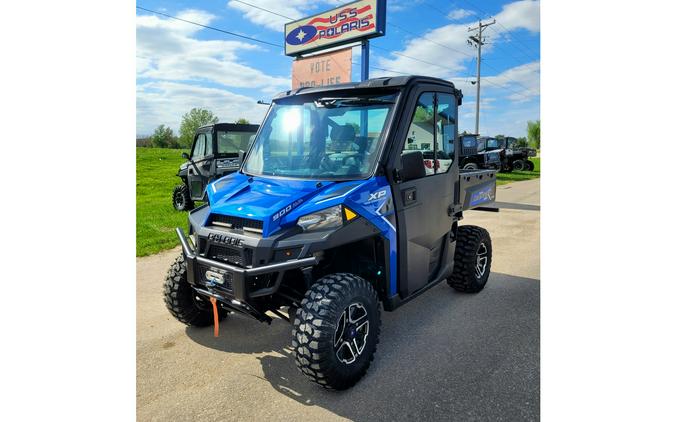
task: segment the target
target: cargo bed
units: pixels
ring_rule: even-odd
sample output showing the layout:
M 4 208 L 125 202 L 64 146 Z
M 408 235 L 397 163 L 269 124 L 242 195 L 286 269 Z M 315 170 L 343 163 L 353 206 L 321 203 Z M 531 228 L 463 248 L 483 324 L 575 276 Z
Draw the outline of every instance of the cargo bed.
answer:
M 483 207 L 494 202 L 496 197 L 496 170 L 460 170 L 459 179 L 459 203 L 462 210 L 467 210 L 478 207 Z

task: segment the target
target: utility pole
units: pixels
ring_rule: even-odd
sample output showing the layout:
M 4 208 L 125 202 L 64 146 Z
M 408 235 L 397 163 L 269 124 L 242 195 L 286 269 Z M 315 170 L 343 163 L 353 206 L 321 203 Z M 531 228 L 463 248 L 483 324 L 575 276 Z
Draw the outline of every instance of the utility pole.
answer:
M 496 22 L 493 18 L 491 22 L 483 23 L 480 19 L 478 26 L 473 28 L 468 29 L 469 32 L 478 31 L 478 36 L 472 35 L 469 38 L 469 44 L 476 44 L 478 52 L 477 61 L 477 79 L 476 83 L 477 87 L 476 96 L 476 109 L 475 130 L 475 134 L 479 134 L 479 120 L 480 98 L 481 58 L 481 48 L 484 43 L 483 30 L 485 28 L 496 23 Z

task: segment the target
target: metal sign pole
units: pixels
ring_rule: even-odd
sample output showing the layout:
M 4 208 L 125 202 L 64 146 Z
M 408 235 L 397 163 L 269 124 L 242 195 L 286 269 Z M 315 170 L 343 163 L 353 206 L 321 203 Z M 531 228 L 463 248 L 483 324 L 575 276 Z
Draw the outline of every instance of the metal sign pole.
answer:
M 369 77 L 369 41 L 370 40 L 366 39 L 362 41 L 361 52 L 361 81 L 366 81 Z
M 361 81 L 366 81 L 369 77 L 369 39 L 362 40 L 361 51 Z M 368 133 L 368 123 L 367 114 L 365 110 L 361 110 L 360 115 L 360 136 L 367 139 Z

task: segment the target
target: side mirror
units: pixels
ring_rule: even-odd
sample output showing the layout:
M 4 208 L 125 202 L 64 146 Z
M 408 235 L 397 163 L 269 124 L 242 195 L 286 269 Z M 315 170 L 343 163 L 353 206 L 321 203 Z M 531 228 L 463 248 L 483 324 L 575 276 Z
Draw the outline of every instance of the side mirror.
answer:
M 426 172 L 425 168 L 423 155 L 422 151 L 412 151 L 402 154 L 401 159 L 402 168 L 400 172 L 401 181 L 406 181 L 421 178 L 426 176 Z
M 238 151 L 239 163 L 240 168 L 243 163 L 246 156 L 246 151 L 240 150 Z
M 189 157 L 188 153 L 184 152 L 181 155 L 181 157 L 187 160 L 189 160 L 190 157 Z

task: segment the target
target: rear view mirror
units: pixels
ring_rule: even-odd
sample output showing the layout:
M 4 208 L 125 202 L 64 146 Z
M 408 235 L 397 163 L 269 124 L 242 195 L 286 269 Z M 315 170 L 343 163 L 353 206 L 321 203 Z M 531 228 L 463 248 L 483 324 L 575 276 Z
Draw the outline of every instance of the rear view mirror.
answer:
M 426 173 L 422 151 L 412 151 L 402 154 L 401 159 L 402 168 L 400 172 L 400 176 L 403 181 L 418 179 L 426 176 Z
M 189 157 L 188 153 L 184 152 L 181 155 L 181 157 L 187 160 L 189 160 L 190 157 Z

